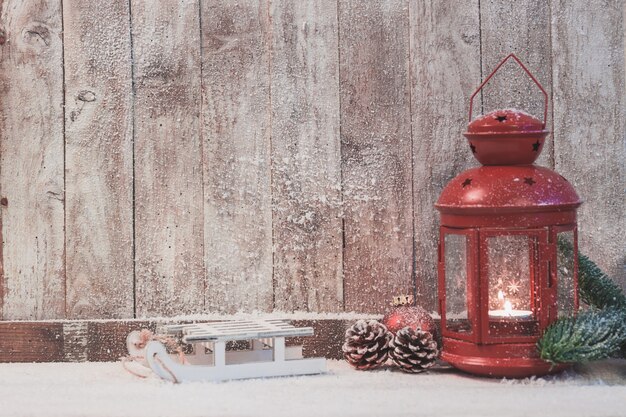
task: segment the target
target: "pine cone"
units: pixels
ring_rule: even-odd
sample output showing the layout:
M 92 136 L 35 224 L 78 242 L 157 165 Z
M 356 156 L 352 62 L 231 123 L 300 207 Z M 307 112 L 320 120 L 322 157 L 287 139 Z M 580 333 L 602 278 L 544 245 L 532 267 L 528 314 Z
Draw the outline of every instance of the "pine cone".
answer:
M 384 364 L 388 358 L 389 345 L 393 336 L 388 331 L 386 326 L 375 320 L 366 321 L 364 320 L 359 320 L 350 328 L 346 331 L 345 342 L 342 347 L 343 355 L 347 362 L 357 369 L 362 370 L 372 369 L 380 366 Z
M 415 330 L 409 327 L 405 327 L 396 333 L 390 344 L 389 355 L 394 363 L 404 372 L 413 373 L 417 373 L 422 372 L 433 365 L 439 354 L 437 343 L 433 336 L 430 332 L 420 330 L 420 329 Z

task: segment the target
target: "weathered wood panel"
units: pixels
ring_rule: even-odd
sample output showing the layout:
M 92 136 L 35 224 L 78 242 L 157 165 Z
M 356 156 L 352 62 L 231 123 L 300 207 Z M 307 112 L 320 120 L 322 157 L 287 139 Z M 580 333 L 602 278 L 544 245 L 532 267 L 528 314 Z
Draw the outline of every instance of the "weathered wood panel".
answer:
M 590 256 L 604 270 L 626 288 L 626 257 L 624 241 L 626 234 L 626 220 L 624 186 L 626 182 L 626 88 L 624 68 L 624 0 L 596 3 L 556 0 L 552 2 L 553 70 L 554 95 L 555 166 L 556 170 L 571 182 L 584 201 L 579 211 L 579 228 L 580 250 Z
M 62 332 L 63 342 L 63 361 L 68 362 L 85 362 L 88 358 L 88 347 L 89 343 L 88 336 L 88 321 L 64 321 L 62 324 L 63 334 Z
M 465 139 L 462 135 L 468 123 L 467 113 L 470 95 L 480 83 L 479 1 L 475 0 L 447 8 L 443 2 L 421 2 L 411 3 L 410 23 L 411 55 L 411 106 L 412 110 L 414 205 L 416 274 L 418 303 L 431 311 L 437 311 L 437 250 L 439 231 L 439 215 L 434 206 L 442 190 L 448 181 L 464 170 L 476 164 Z
M 554 80 L 554 141 L 548 140 L 539 163 L 555 168 L 574 184 L 585 201 L 580 213 L 581 247 L 626 289 L 626 259 L 622 236 L 626 231 L 623 185 L 626 181 L 624 47 L 624 0 L 605 2 L 519 0 L 474 0 L 450 7 L 447 2 L 389 1 L 190 0 L 147 2 L 137 1 L 0 1 L 0 231 L 3 243 L 0 261 L 0 319 L 40 319 L 72 317 L 131 317 L 135 309 L 140 316 L 181 314 L 199 311 L 280 310 L 334 311 L 342 309 L 381 312 L 394 294 L 416 292 L 418 303 L 435 310 L 437 215 L 433 205 L 446 181 L 474 163 L 464 138 L 468 96 L 503 56 L 515 51 L 549 90 Z M 542 112 L 541 94 L 513 63 L 486 88 L 483 111 L 504 106 L 518 107 L 538 115 Z M 83 359 L 84 326 L 70 327 L 63 347 L 65 358 Z
M 135 99 L 135 210 L 136 312 L 138 316 L 152 316 L 184 314 L 202 311 L 204 306 L 204 283 L 203 232 L 204 224 L 202 188 L 202 158 L 200 134 L 201 82 L 199 2 L 195 1 L 174 1 L 165 0 L 156 2 L 131 1 Z
M 126 338 L 131 331 L 135 330 L 146 329 L 155 332 L 158 323 L 147 321 L 102 321 L 98 322 L 87 322 L 87 342 L 84 354 L 90 362 L 116 361 L 120 358 L 128 354 L 126 343 Z
M 132 193 L 133 171 L 131 50 L 129 20 L 129 6 L 127 1 L 65 0 L 63 7 L 66 98 L 66 237 L 67 259 L 67 316 L 73 318 L 133 317 L 133 197 Z
M 551 72 L 550 3 L 544 0 L 518 0 L 513 4 L 508 0 L 489 0 L 480 2 L 480 20 L 482 51 L 482 77 L 486 78 L 502 59 L 514 52 L 533 74 L 551 97 Z M 509 60 L 483 89 L 482 100 L 484 113 L 501 108 L 518 108 L 542 120 L 544 112 L 544 97 L 534 83 L 513 60 Z M 554 168 L 552 136 L 544 142 L 544 147 L 536 164 Z M 549 109 L 546 127 L 552 131 L 552 103 L 548 103 Z M 480 108 L 477 96 L 476 116 Z
M 343 307 L 341 194 L 341 166 L 339 124 L 339 82 L 337 4 L 335 0 L 311 2 L 280 1 L 271 1 L 270 16 L 272 24 L 271 101 L 273 233 L 274 239 L 274 307 L 280 310 L 337 311 Z
M 341 121 L 343 195 L 345 213 L 344 284 L 346 309 L 368 312 L 380 311 L 389 305 L 393 295 L 414 292 L 412 273 L 413 261 L 412 186 L 410 110 L 408 1 L 382 2 L 354 1 L 339 2 L 339 30 Z
M 203 114 L 202 125 L 204 166 L 205 260 L 207 275 L 205 306 L 208 311 L 234 312 L 240 310 L 270 310 L 273 305 L 272 270 L 272 219 L 270 181 L 270 130 L 269 21 L 267 1 L 202 0 L 202 12 Z
M 0 319 L 40 319 L 65 316 L 64 253 L 63 118 L 63 61 L 61 1 L 33 1 L 24 3 L 16 1 L 2 1 L 0 5 L 0 199 L 3 272 L 0 282 Z
M 117 361 L 128 354 L 125 337 L 133 330 L 147 329 L 154 332 L 162 325 L 170 323 L 180 323 L 180 321 L 154 320 L 93 320 L 56 322 L 47 321 L 37 322 L 0 322 L 0 363 L 13 362 L 90 362 Z M 292 320 L 291 324 L 298 327 L 314 327 L 314 335 L 310 337 L 288 338 L 287 345 L 302 344 L 304 357 L 325 357 L 329 359 L 341 359 L 341 348 L 346 330 L 355 321 L 337 318 Z M 190 353 L 189 346 L 183 346 L 183 352 Z M 199 323 L 211 321 L 202 319 Z M 227 349 L 234 345 L 228 344 Z
M 64 349 L 63 324 L 58 322 L 0 322 L 0 363 L 5 362 L 56 362 L 63 361 L 64 357 L 63 353 Z

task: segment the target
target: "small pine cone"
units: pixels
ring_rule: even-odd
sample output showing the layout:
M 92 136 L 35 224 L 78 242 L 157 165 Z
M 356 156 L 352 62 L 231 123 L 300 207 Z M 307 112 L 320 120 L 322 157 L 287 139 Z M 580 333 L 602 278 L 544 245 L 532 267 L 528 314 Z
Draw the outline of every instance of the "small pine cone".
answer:
M 359 320 L 345 332 L 345 341 L 342 347 L 343 355 L 347 362 L 357 369 L 362 370 L 372 369 L 380 366 L 384 364 L 388 358 L 389 345 L 393 336 L 388 331 L 386 326 L 375 320 L 366 321 L 364 320 Z
M 420 330 L 420 329 L 415 330 L 409 327 L 405 327 L 397 332 L 390 344 L 389 355 L 394 363 L 404 372 L 413 373 L 417 373 L 422 372 L 433 365 L 439 354 L 437 343 L 433 336 L 430 332 Z

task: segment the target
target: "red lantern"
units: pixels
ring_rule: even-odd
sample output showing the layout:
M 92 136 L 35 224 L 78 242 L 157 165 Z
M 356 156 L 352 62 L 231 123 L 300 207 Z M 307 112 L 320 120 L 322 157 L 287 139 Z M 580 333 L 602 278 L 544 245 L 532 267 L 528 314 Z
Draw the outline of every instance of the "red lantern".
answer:
M 473 154 L 483 166 L 465 171 L 452 180 L 445 188 L 436 204 L 441 220 L 439 250 L 439 304 L 443 342 L 442 358 L 459 369 L 476 374 L 503 377 L 522 377 L 560 371 L 563 367 L 554 367 L 538 358 L 536 344 L 542 333 L 557 317 L 577 311 L 577 264 L 571 250 L 559 250 L 567 245 L 577 253 L 576 209 L 582 202 L 571 185 L 564 177 L 549 169 L 532 164 L 540 154 L 546 135 L 547 93 L 517 57 L 512 54 L 502 61 L 470 98 L 470 121 L 473 98 L 508 59 L 513 58 L 540 88 L 546 101 L 543 121 L 518 110 L 497 110 L 471 121 L 465 134 Z

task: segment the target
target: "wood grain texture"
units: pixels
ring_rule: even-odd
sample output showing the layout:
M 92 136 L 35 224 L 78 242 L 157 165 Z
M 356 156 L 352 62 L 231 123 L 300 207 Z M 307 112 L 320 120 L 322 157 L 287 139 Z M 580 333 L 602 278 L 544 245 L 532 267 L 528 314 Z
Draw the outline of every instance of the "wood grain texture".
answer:
M 133 200 L 132 190 L 133 172 L 131 51 L 128 2 L 121 0 L 103 2 L 98 0 L 79 1 L 67 0 L 63 6 L 66 97 L 66 189 L 67 315 L 71 318 L 113 318 L 133 316 Z
M 626 88 L 624 66 L 624 1 L 590 3 L 555 0 L 552 4 L 552 19 L 553 71 L 555 106 L 554 110 L 555 152 L 555 169 L 572 183 L 584 202 L 579 211 L 579 248 L 626 289 L 626 254 L 624 240 L 626 233 L 626 219 L 624 205 L 624 185 L 626 181 Z
M 382 2 L 354 1 L 339 2 L 339 23 L 341 123 L 343 194 L 345 214 L 344 229 L 345 237 L 344 268 L 345 309 L 365 312 L 379 312 L 389 305 L 394 294 L 414 293 L 414 284 L 412 277 L 413 255 L 411 138 L 410 125 L 411 121 L 410 110 L 408 1 Z
M 202 158 L 200 134 L 201 80 L 199 2 L 186 0 L 178 1 L 163 0 L 155 2 L 131 1 L 132 33 L 134 55 L 135 117 L 135 206 L 136 316 L 159 316 L 202 312 L 204 305 L 204 287 Z
M 411 3 L 410 15 L 411 63 L 411 97 L 412 119 L 414 208 L 417 303 L 430 311 L 437 311 L 437 250 L 439 231 L 439 215 L 434 206 L 442 190 L 451 179 L 469 167 L 477 164 L 472 155 L 466 140 L 462 135 L 468 123 L 467 114 L 470 95 L 480 83 L 480 55 L 479 6 L 476 0 L 451 7 L 445 7 L 445 1 Z
M 242 310 L 271 310 L 273 306 L 272 267 L 272 219 L 270 181 L 270 130 L 269 21 L 267 1 L 206 0 L 202 2 L 203 117 L 202 121 L 204 178 L 205 262 L 207 273 L 205 306 L 208 311 L 232 312 Z
M 343 309 L 341 187 L 341 166 L 339 124 L 339 83 L 337 5 L 336 1 L 300 2 L 281 0 L 271 2 L 270 17 L 272 25 L 271 98 L 273 235 L 274 239 L 274 307 L 279 310 L 336 311 Z
M 63 323 L 42 322 L 0 322 L 0 363 L 15 362 L 59 362 L 64 360 L 63 350 L 64 346 L 63 331 Z
M 553 83 L 554 122 L 547 120 L 555 139 L 547 141 L 539 163 L 554 168 L 572 182 L 585 202 L 580 211 L 580 248 L 626 288 L 624 189 L 626 165 L 625 1 L 472 0 L 452 5 L 445 1 L 288 0 L 30 1 L 0 1 L 0 320 L 23 319 L 132 317 L 135 311 L 141 316 L 212 312 L 290 310 L 379 312 L 386 309 L 392 295 L 415 292 L 419 303 L 434 311 L 438 214 L 433 206 L 444 184 L 474 162 L 463 136 L 469 95 L 503 56 L 515 51 L 549 91 Z M 509 65 L 484 92 L 484 111 L 510 106 L 541 114 L 541 95 L 516 65 Z M 83 358 L 84 327 L 70 328 L 64 349 L 68 358 Z
M 502 59 L 511 53 L 515 53 L 542 85 L 550 98 L 552 83 L 550 21 L 550 3 L 544 0 L 519 0 L 513 4 L 507 0 L 480 0 L 480 20 L 482 51 L 482 77 L 486 78 Z M 539 89 L 515 62 L 510 60 L 484 88 L 482 93 L 483 113 L 502 108 L 518 108 L 542 120 L 544 111 L 544 98 Z M 552 136 L 548 136 L 536 164 L 554 168 Z M 546 127 L 552 131 L 552 103 L 548 103 L 549 109 Z M 480 107 L 478 101 L 475 114 L 478 115 Z
M 0 322 L 0 363 L 13 362 L 104 362 L 117 361 L 122 357 L 127 355 L 126 338 L 131 331 L 145 329 L 158 333 L 160 327 L 167 324 L 183 324 L 188 322 L 161 320 L 82 320 L 76 321 L 52 322 L 48 321 L 36 322 Z M 329 318 L 322 319 L 292 320 L 291 324 L 298 327 L 314 327 L 314 335 L 310 337 L 288 338 L 286 342 L 288 346 L 302 345 L 304 357 L 324 357 L 328 359 L 342 359 L 341 346 L 344 342 L 345 332 L 355 321 Z M 239 344 L 229 343 L 226 349 L 245 349 L 248 344 L 244 342 Z M 183 353 L 192 353 L 189 345 L 183 345 Z M 209 320 L 193 321 L 199 323 L 209 322 Z
M 297 327 L 313 327 L 314 331 L 314 335 L 309 337 L 295 338 L 288 340 L 292 345 L 302 344 L 303 348 L 303 357 L 323 357 L 329 359 L 339 360 L 343 359 L 342 346 L 345 341 L 345 331 L 355 323 L 351 320 L 340 320 L 328 319 L 326 320 L 297 320 L 291 321 L 291 324 Z
M 156 323 L 147 321 L 137 321 L 101 321 L 97 322 L 89 321 L 87 324 L 87 337 L 86 356 L 88 361 L 93 362 L 101 362 L 116 361 L 120 358 L 128 354 L 126 343 L 126 338 L 131 331 L 145 329 L 155 332 L 156 328 Z
M 63 120 L 63 61 L 61 1 L 33 1 L 24 3 L 16 1 L 1 1 L 0 6 L 0 110 L 0 198 L 3 272 L 0 285 L 0 319 L 40 319 L 65 316 L 64 257 Z
M 88 321 L 65 321 L 62 323 L 63 329 L 63 361 L 68 362 L 85 362 L 88 358 L 88 346 L 89 342 L 88 337 Z

